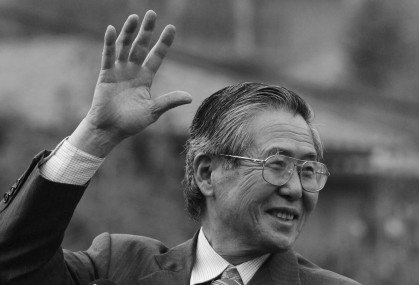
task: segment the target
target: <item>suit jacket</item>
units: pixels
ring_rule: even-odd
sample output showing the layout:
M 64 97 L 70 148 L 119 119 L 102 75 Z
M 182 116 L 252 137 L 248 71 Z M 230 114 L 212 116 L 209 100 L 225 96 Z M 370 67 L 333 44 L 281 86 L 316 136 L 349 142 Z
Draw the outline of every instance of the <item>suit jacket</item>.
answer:
M 35 158 L 27 171 L 22 175 L 5 195 L 0 205 L 0 284 L 27 284 L 46 285 L 71 284 L 84 285 L 96 279 L 107 278 L 119 285 L 178 284 L 189 284 L 192 268 L 194 263 L 197 235 L 180 245 L 170 249 L 159 241 L 139 236 L 104 233 L 97 237 L 87 251 L 73 252 L 61 249 L 60 245 L 66 228 L 77 204 L 87 186 L 76 186 L 51 182 L 40 176 L 37 165 L 43 161 L 48 152 L 44 151 Z M 264 284 L 311 284 L 315 285 L 338 284 L 360 284 L 348 278 L 320 268 L 291 250 L 284 253 L 272 254 L 251 280 L 249 285 Z

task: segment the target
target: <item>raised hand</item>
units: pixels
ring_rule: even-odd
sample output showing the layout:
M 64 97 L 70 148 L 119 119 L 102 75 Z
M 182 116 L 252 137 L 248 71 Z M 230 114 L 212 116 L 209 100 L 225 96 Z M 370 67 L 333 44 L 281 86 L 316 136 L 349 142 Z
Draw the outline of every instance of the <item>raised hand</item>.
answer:
M 166 111 L 177 106 L 192 102 L 189 94 L 178 91 L 152 98 L 150 92 L 152 81 L 174 39 L 175 31 L 174 26 L 169 25 L 165 27 L 156 44 L 149 50 L 156 19 L 156 13 L 148 10 L 140 27 L 138 15 L 131 15 L 126 21 L 118 37 L 114 26 L 108 26 L 105 34 L 101 68 L 93 99 L 92 105 L 86 117 L 70 138 L 70 142 L 77 147 L 92 154 L 99 156 L 104 156 L 117 144 L 125 138 L 136 134 L 154 122 Z

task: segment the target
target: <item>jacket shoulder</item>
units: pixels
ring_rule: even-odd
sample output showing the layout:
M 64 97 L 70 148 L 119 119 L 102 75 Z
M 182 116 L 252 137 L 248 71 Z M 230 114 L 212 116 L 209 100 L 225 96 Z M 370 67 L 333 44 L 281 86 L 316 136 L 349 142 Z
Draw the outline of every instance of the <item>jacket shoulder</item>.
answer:
M 134 252 L 136 255 L 141 254 L 141 255 L 148 254 L 152 254 L 152 255 L 165 253 L 169 249 L 161 241 L 151 238 L 143 236 L 133 235 L 127 234 L 106 234 L 106 233 L 97 237 L 98 241 L 103 236 L 109 235 L 109 237 L 112 249 L 112 253 L 119 252 L 124 252 L 125 254 Z
M 329 284 L 352 285 L 361 285 L 356 281 L 344 276 L 334 272 L 327 270 L 323 269 L 310 261 L 299 254 L 296 253 L 299 266 L 299 270 L 301 282 L 301 284 L 320 284 L 325 285 Z
M 77 276 L 79 280 L 90 280 L 101 278 L 113 278 L 119 276 L 131 275 L 127 278 L 138 278 L 160 269 L 154 257 L 169 250 L 162 242 L 151 238 L 140 236 L 125 234 L 116 234 L 102 233 L 94 239 L 91 245 L 87 251 L 72 252 L 64 249 L 67 266 L 73 276 Z
M 109 260 L 108 274 L 111 276 L 123 274 L 127 272 L 136 272 L 139 276 L 143 276 L 160 269 L 160 268 L 155 258 L 155 256 L 163 254 L 169 250 L 162 242 L 148 237 L 125 234 L 109 234 L 105 233 L 97 237 L 94 241 L 92 246 L 97 246 L 101 243 L 107 243 L 109 247 Z

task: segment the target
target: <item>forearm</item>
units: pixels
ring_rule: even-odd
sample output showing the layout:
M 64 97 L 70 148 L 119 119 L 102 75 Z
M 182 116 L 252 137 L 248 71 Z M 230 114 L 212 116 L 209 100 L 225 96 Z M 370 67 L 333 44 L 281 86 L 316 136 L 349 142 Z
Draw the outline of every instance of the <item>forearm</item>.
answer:
M 25 275 L 33 275 L 42 276 L 42 270 L 52 270 L 48 267 L 54 259 L 54 271 L 63 273 L 67 271 L 62 257 L 60 245 L 64 236 L 64 232 L 81 197 L 86 187 L 66 184 L 55 183 L 47 180 L 40 175 L 38 165 L 44 157 L 39 157 L 24 176 L 24 182 L 18 186 L 14 193 L 9 199 L 7 203 L 2 202 L 0 210 L 0 284 L 17 279 Z

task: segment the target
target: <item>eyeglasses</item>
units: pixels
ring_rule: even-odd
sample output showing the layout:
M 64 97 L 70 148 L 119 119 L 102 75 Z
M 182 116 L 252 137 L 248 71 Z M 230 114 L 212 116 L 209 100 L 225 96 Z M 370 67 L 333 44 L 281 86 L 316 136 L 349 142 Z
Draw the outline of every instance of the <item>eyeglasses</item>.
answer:
M 287 183 L 291 178 L 296 167 L 300 180 L 302 186 L 305 191 L 315 193 L 323 189 L 330 174 L 325 164 L 319 162 L 313 161 L 300 160 L 295 158 L 281 155 L 273 155 L 263 160 L 246 157 L 221 154 L 221 156 L 245 160 L 260 164 L 263 166 L 262 175 L 265 181 L 276 186 L 281 186 Z

